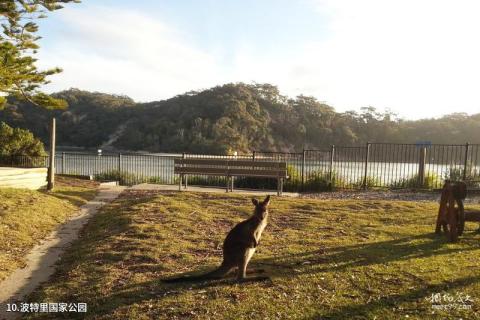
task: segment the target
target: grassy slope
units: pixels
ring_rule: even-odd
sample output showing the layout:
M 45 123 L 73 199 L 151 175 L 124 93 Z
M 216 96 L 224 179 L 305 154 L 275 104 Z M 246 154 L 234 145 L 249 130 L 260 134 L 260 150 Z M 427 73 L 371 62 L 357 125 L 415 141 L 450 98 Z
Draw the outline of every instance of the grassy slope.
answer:
M 89 307 L 88 319 L 287 319 L 355 319 L 400 319 L 408 315 L 410 319 L 445 319 L 446 313 L 432 313 L 431 303 L 425 299 L 437 292 L 468 294 L 475 299 L 472 311 L 453 311 L 452 315 L 469 319 L 479 317 L 480 297 L 480 234 L 476 233 L 477 224 L 468 224 L 466 232 L 459 243 L 450 244 L 432 234 L 437 204 L 393 201 L 272 199 L 271 220 L 250 267 L 265 268 L 274 282 L 241 284 L 224 281 L 189 284 L 162 284 L 160 279 L 181 273 L 195 273 L 213 268 L 221 259 L 221 244 L 226 233 L 237 222 L 247 217 L 253 207 L 247 197 L 238 195 L 183 193 L 168 193 L 154 194 L 130 192 L 105 208 L 89 222 L 81 237 L 61 261 L 60 270 L 52 281 L 30 297 L 31 301 L 87 302 Z M 56 316 L 84 318 L 85 314 L 70 313 Z M 42 316 L 52 320 L 54 314 Z
M 15 269 L 24 266 L 24 257 L 26 252 L 47 235 L 59 224 L 63 222 L 76 211 L 78 206 L 93 198 L 96 192 L 96 184 L 80 181 L 82 180 L 60 178 L 53 193 L 23 189 L 0 188 L 0 244 L 0 281 Z

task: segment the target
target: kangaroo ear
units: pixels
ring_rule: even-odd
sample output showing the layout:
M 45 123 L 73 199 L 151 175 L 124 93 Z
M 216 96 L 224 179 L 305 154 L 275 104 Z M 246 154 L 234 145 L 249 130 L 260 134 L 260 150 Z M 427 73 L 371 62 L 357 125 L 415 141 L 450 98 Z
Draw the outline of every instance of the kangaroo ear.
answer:
M 268 206 L 270 201 L 270 195 L 267 195 L 263 202 L 264 206 Z
M 253 198 L 252 197 L 252 202 L 256 207 L 259 203 L 259 201 L 257 199 Z

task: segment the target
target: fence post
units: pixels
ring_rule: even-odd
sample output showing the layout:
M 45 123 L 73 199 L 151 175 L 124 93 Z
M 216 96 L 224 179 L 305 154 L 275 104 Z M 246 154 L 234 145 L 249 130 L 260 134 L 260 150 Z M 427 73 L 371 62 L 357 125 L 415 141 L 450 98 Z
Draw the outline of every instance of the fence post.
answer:
M 52 118 L 50 126 L 50 151 L 49 166 L 47 180 L 48 184 L 47 185 L 47 189 L 48 191 L 52 191 L 54 187 L 55 173 L 55 155 L 56 133 L 56 123 L 55 118 Z
M 363 188 L 365 191 L 368 187 L 368 180 L 367 182 L 368 176 L 368 167 L 369 161 L 370 145 L 372 145 L 368 142 L 367 141 L 366 148 L 365 162 L 364 175 L 363 184 Z
M 305 165 L 306 151 L 307 150 L 303 149 L 302 156 L 302 161 L 301 178 L 301 190 L 304 191 L 305 175 Z
M 469 145 L 468 141 L 465 146 L 465 153 L 464 166 L 463 177 L 463 181 L 465 181 L 467 177 L 467 173 L 468 159 Z
M 422 146 L 420 153 L 419 162 L 418 178 L 419 186 L 422 187 L 424 186 L 425 182 L 425 175 L 426 155 L 426 146 Z
M 335 147 L 333 144 L 331 147 L 330 162 L 329 175 L 329 179 L 330 183 L 332 182 L 333 174 L 334 157 L 335 153 Z
M 121 169 L 122 155 L 120 152 L 118 155 L 118 171 L 120 175 L 121 173 Z
M 66 161 L 65 156 L 65 152 L 62 152 L 62 171 L 61 169 L 62 174 L 65 174 L 65 159 Z
M 188 181 L 187 175 L 184 176 L 183 173 L 180 177 L 180 180 L 184 179 L 182 178 L 186 179 L 184 181 L 185 185 L 184 183 L 184 187 L 186 190 Z M 182 159 L 186 159 L 186 154 L 184 151 L 182 154 Z M 228 187 L 228 182 L 227 185 Z

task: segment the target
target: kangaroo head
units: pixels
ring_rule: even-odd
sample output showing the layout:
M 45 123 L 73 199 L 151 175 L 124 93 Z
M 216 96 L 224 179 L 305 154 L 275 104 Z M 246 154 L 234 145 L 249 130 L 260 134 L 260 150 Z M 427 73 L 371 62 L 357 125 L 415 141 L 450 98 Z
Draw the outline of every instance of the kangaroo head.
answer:
M 267 195 L 265 199 L 261 202 L 254 198 L 252 198 L 252 203 L 253 203 L 255 207 L 254 211 L 254 215 L 258 216 L 262 219 L 266 218 L 268 214 L 268 208 L 270 201 L 270 195 Z

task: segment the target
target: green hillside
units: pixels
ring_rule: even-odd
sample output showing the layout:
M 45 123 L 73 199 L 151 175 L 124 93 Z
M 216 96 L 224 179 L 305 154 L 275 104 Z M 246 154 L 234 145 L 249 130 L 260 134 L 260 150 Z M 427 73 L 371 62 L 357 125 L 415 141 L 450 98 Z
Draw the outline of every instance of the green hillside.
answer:
M 480 143 L 480 114 L 470 116 L 459 113 L 436 119 L 409 121 L 399 119 L 390 112 L 382 113 L 371 107 L 363 108 L 361 112 L 336 112 L 334 108 L 319 101 L 312 97 L 302 96 L 291 98 L 282 95 L 275 86 L 267 84 L 247 84 L 239 83 L 219 86 L 199 92 L 188 92 L 163 101 L 139 104 L 127 97 L 72 89 L 54 94 L 70 103 L 67 110 L 44 110 L 25 103 L 12 100 L 0 114 L 0 120 L 12 126 L 27 128 L 43 140 L 47 141 L 48 119 L 53 115 L 57 117 L 58 145 L 98 148 L 110 140 L 111 147 L 124 150 L 139 150 L 155 152 L 197 152 L 224 153 L 235 150 L 241 152 L 256 150 L 297 151 L 303 148 L 315 149 L 328 147 L 332 144 L 341 145 L 358 145 L 367 142 L 395 142 L 410 143 L 421 140 L 428 140 L 434 143 Z

